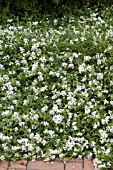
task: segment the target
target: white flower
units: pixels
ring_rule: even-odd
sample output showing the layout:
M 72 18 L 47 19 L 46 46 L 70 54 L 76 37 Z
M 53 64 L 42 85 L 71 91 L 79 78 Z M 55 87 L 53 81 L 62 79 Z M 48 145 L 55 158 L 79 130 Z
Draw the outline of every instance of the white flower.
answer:
M 83 41 L 85 40 L 85 37 L 81 37 L 80 40 Z
M 109 154 L 111 150 L 110 149 L 109 147 L 105 152 L 105 154 Z
M 54 110 L 50 110 L 49 112 L 52 116 L 53 114 L 54 116 L 55 112 Z
M 74 64 L 69 64 L 68 67 L 74 69 Z
M 19 131 L 18 130 L 17 126 L 16 128 L 15 126 L 15 132 Z
M 26 38 L 23 39 L 25 44 L 29 43 L 28 42 L 28 39 Z
M 32 51 L 36 49 L 38 48 L 36 47 L 40 47 L 39 46 L 38 42 L 37 44 L 33 44 L 31 48 Z
M 92 71 L 92 66 L 88 65 L 87 68 L 88 71 Z
M 95 129 L 99 126 L 95 123 L 93 127 Z
M 28 151 L 32 151 L 33 149 L 33 145 L 30 143 L 27 144 L 28 150 Z
M 89 160 L 92 159 L 93 154 L 91 153 L 90 152 L 87 156 Z
M 91 57 L 89 56 L 84 56 L 84 60 L 87 61 L 91 59 Z
M 70 44 L 74 44 L 73 40 L 70 40 Z
M 41 142 L 42 138 L 41 140 L 40 134 L 36 133 L 36 136 L 35 134 L 34 139 L 38 140 L 37 141 L 37 142 Z
M 113 101 L 111 99 L 110 104 L 113 105 Z
M 111 65 L 110 68 L 110 70 L 113 70 L 113 65 Z
M 75 122 L 73 122 L 72 125 L 73 129 L 76 130 L 79 128 L 77 127 Z
M 1 63 L 0 66 L 0 70 L 4 70 L 4 67 Z
M 58 107 L 56 103 L 55 105 L 54 103 L 53 108 L 54 113 L 56 111 L 57 112 L 58 111 Z
M 50 70 L 49 75 L 54 75 L 54 73 L 55 72 L 51 71 Z
M 73 40 L 76 42 L 78 42 L 80 40 L 77 38 Z
M 25 122 L 19 122 L 19 126 L 24 126 L 25 124 Z
M 109 101 L 105 99 L 104 102 L 104 104 L 108 104 L 109 102 Z
M 39 82 L 40 81 L 43 81 L 44 80 L 43 75 L 44 74 L 40 74 L 38 77 Z
M 20 62 L 27 65 L 27 61 L 24 59 Z
M 23 47 L 19 47 L 21 53 L 23 53 L 25 50 Z
M 36 153 L 37 153 L 42 149 L 39 147 L 40 146 L 36 147 Z
M 40 117 L 36 114 L 35 113 L 31 119 L 34 119 L 36 120 Z
M 61 95 L 64 96 L 66 96 L 66 92 L 65 91 L 61 91 Z
M 110 132 L 113 133 L 113 126 L 110 127 Z
M 1 161 L 5 160 L 5 158 L 2 154 L 2 156 L 0 156 L 0 160 L 3 160 Z
M 60 156 L 58 157 L 62 158 L 66 155 L 62 153 L 58 155 Z
M 64 117 L 62 115 L 58 114 L 59 115 L 54 115 L 53 118 L 54 123 L 59 124 L 61 123 Z
M 41 57 L 40 59 L 38 59 L 44 63 L 48 60 L 45 58 L 45 56 Z
M 11 113 L 10 110 L 5 110 L 7 111 L 3 111 L 1 114 L 1 115 L 6 116 L 10 114 Z
M 59 77 L 61 75 L 59 73 L 55 73 L 56 77 Z
M 44 106 L 41 110 L 43 112 L 44 112 L 48 110 L 48 106 Z
M 13 116 L 14 118 L 18 118 L 19 117 L 19 113 L 18 112 L 14 112 Z
M 34 21 L 36 22 L 32 22 L 33 25 L 38 25 L 38 21 Z
M 43 92 L 47 90 L 47 86 L 42 87 L 40 88 L 40 92 Z
M 84 63 L 80 65 L 79 65 L 78 69 L 80 73 L 84 72 L 86 67 L 85 63 Z
M 78 58 L 78 54 L 77 53 L 73 53 L 73 56 L 76 58 Z
M 107 131 L 105 131 L 101 129 L 100 128 L 99 132 L 101 136 L 102 139 L 106 139 L 108 136 L 109 135 L 105 132 Z
M 97 62 L 97 63 L 99 66 L 102 62 L 103 61 L 98 59 Z
M 65 67 L 67 66 L 67 63 L 62 63 L 62 66 Z
M 38 63 L 34 63 L 32 66 L 32 71 L 34 72 L 38 67 Z
M 58 105 L 61 105 L 62 103 L 61 99 L 57 99 L 56 102 Z
M 99 80 L 103 79 L 103 74 L 101 73 L 97 73 L 97 79 Z
M 46 121 L 45 121 L 41 123 L 45 126 L 48 126 L 50 124 Z
M 24 100 L 23 103 L 23 105 L 26 105 L 24 106 L 28 105 L 29 101 L 30 100 Z
M 8 19 L 7 22 L 12 22 L 14 20 L 12 19 Z
M 82 155 L 78 155 L 78 158 L 81 159 L 82 159 L 83 156 Z
M 57 25 L 58 21 L 58 19 L 54 19 L 54 25 Z

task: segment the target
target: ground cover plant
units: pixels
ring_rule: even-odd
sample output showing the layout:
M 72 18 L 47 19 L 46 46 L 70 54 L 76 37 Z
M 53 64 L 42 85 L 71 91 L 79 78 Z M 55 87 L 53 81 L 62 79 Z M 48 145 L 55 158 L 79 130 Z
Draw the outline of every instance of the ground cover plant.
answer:
M 43 8 L 42 12 L 45 8 L 46 11 L 48 7 L 53 9 L 57 8 L 61 9 L 62 12 L 62 7 L 63 7 L 70 10 L 71 7 L 71 11 L 76 8 L 80 8 L 88 3 L 90 6 L 91 7 L 95 5 L 103 7 L 104 6 L 109 6 L 113 4 L 113 0 L 84 0 L 55 0 L 29 0 L 31 1 L 27 0 L 0 0 L 0 11 L 4 11 L 4 9 L 8 6 L 12 12 L 15 12 L 19 10 L 19 11 L 21 10 L 25 10 L 29 7 L 32 8 L 36 7 L 38 9 Z
M 99 13 L 97 8 L 93 9 L 88 8 L 83 10 L 79 10 L 78 15 L 64 16 L 60 18 L 56 18 L 52 15 L 44 15 L 38 18 L 36 11 L 30 16 L 26 13 L 24 17 L 13 16 L 6 17 L 3 23 L 0 27 L 0 121 L 0 160 L 7 159 L 30 159 L 28 160 L 42 159 L 46 161 L 53 160 L 58 157 L 62 160 L 66 158 L 70 159 L 76 157 L 81 158 L 86 155 L 89 159 L 95 154 L 94 164 L 97 168 L 102 169 L 113 167 L 113 86 L 113 17 L 113 6 L 109 7 Z

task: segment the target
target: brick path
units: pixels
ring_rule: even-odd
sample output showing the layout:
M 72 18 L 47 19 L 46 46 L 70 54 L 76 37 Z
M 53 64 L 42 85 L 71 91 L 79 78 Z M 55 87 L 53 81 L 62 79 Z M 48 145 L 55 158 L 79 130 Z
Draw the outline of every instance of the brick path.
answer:
M 23 160 L 21 161 L 12 162 L 14 161 L 6 161 L 0 162 L 0 170 L 95 170 L 94 166 L 93 165 L 93 161 L 91 160 L 89 160 L 86 158 L 82 159 L 74 159 L 68 162 L 58 161 L 58 160 L 48 163 L 46 163 L 42 161 L 35 161 L 35 162 Z

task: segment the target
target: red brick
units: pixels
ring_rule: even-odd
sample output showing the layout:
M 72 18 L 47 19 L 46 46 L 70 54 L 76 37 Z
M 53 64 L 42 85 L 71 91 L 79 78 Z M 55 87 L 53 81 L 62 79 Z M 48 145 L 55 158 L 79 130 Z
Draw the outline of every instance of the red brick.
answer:
M 71 161 L 71 162 L 66 163 L 65 167 L 66 165 L 66 168 L 64 169 L 69 170 L 82 170 L 83 164 L 82 166 L 82 162 Z
M 8 168 L 8 163 L 10 162 L 6 161 L 2 161 L 4 162 L 0 162 L 0 170 L 7 170 Z
M 75 158 L 77 159 L 73 159 L 66 163 L 65 166 L 66 168 L 64 169 L 69 170 L 82 170 L 83 164 L 83 159 L 81 159 Z
M 69 161 L 72 162 L 79 163 L 83 163 L 83 159 L 73 158 Z
M 27 170 L 64 170 L 64 163 L 60 161 L 55 161 L 47 163 L 43 161 L 39 161 L 33 162 L 29 161 L 28 163 Z
M 15 162 L 11 161 L 10 160 L 10 165 L 8 169 L 9 170 L 26 170 L 27 168 L 26 169 L 27 165 L 27 161 L 25 160 L 22 160 L 18 161 L 13 161 Z
M 93 165 L 93 160 L 91 159 L 90 161 L 89 159 L 85 157 L 84 160 L 84 170 L 95 170 L 94 166 Z

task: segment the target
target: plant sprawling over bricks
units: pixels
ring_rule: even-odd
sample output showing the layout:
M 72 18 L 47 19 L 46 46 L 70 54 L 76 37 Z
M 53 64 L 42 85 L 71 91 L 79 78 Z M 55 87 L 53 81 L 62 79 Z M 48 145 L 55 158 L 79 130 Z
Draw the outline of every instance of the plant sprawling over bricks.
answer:
M 105 169 L 112 166 L 113 152 L 113 45 L 113 28 L 112 7 L 100 14 L 98 13 L 98 9 L 92 10 L 87 8 L 87 11 L 79 11 L 79 17 L 73 15 L 69 17 L 65 16 L 61 18 L 56 18 L 44 15 L 41 20 L 37 18 L 35 14 L 28 18 L 27 14 L 21 21 L 18 17 L 8 18 L 0 28 L 0 121 L 0 144 L 0 159 L 30 159 L 34 160 L 40 158 L 46 161 L 59 157 L 61 159 L 65 158 L 80 157 L 87 155 L 89 159 L 94 155 L 96 156 L 94 163 L 96 167 Z

